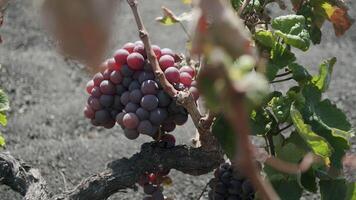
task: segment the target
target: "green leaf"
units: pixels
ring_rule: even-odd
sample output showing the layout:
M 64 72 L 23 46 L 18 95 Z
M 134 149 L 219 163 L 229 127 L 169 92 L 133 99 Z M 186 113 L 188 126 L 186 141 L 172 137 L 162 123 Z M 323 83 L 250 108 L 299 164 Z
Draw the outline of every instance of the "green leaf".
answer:
M 356 198 L 356 192 L 355 183 L 349 183 L 344 179 L 338 180 L 320 180 L 319 182 L 321 198 L 323 200 L 355 200 Z
M 255 40 L 257 41 L 264 46 L 270 48 L 272 48 L 275 43 L 276 42 L 272 32 L 268 30 L 266 30 L 260 29 L 262 30 L 257 30 L 255 34 Z
M 319 75 L 313 77 L 312 82 L 323 92 L 324 92 L 328 89 L 331 79 L 331 75 L 333 71 L 334 64 L 336 63 L 336 58 L 334 57 L 330 59 L 325 61 L 320 65 L 319 70 Z
M 0 148 L 5 147 L 5 143 L 6 145 L 5 140 L 1 133 L 0 134 Z
M 199 92 L 204 96 L 205 100 L 206 106 L 213 111 L 218 111 L 220 107 L 219 93 L 217 92 L 216 88 L 220 85 L 219 89 L 220 88 L 224 87 L 224 82 L 220 81 L 217 81 L 213 80 L 207 76 L 205 76 L 201 75 L 200 77 L 199 75 L 198 82 Z
M 267 65 L 267 68 L 266 75 L 268 79 L 268 80 L 272 81 L 275 77 L 278 71 L 279 70 L 285 67 L 296 60 L 296 58 L 294 54 L 285 46 L 281 44 L 277 43 L 275 43 L 272 48 L 271 51 L 271 57 Z
M 251 113 L 250 118 L 250 125 L 252 130 L 252 134 L 255 135 L 264 135 L 272 129 L 272 120 L 265 110 L 258 108 L 257 110 L 253 110 Z
M 8 98 L 4 91 L 0 89 L 0 112 L 6 111 L 10 109 L 9 102 Z
M 238 10 L 242 4 L 242 0 L 230 0 L 231 4 L 235 10 Z
M 1 112 L 0 113 L 0 123 L 2 126 L 6 126 L 7 124 L 7 118 L 5 114 Z
M 304 16 L 300 15 L 284 15 L 286 16 L 282 16 L 275 18 L 272 22 L 272 26 L 275 30 L 275 34 L 279 36 L 284 39 L 285 43 L 297 48 L 298 48 L 304 51 L 308 50 L 308 49 L 310 45 L 310 37 L 309 33 L 306 29 L 306 25 Z
M 328 142 L 323 138 L 312 131 L 311 126 L 305 123 L 303 118 L 301 114 L 296 108 L 293 103 L 290 112 L 292 120 L 293 123 L 296 129 L 299 134 L 306 142 L 316 155 L 318 155 L 325 159 L 329 157 L 331 154 L 331 148 Z
M 311 76 L 306 69 L 302 66 L 296 63 L 293 63 L 288 65 L 288 68 L 291 70 L 293 79 L 300 83 L 305 83 L 311 80 L 312 77 Z
M 287 97 L 289 96 L 281 96 L 279 97 L 274 97 L 268 104 L 269 108 L 270 107 L 273 114 L 275 116 L 279 123 L 283 123 L 288 121 L 290 114 L 290 107 L 292 103 L 294 100 Z
M 236 138 L 233 130 L 231 126 L 226 120 L 223 116 L 221 116 L 217 118 L 213 125 L 212 132 L 216 138 L 217 138 L 228 158 L 232 159 L 234 158 L 236 143 L 237 139 Z
M 311 167 L 309 170 L 304 173 L 300 176 L 300 180 L 299 181 L 300 183 L 303 187 L 304 188 L 310 192 L 316 193 L 318 189 L 318 188 L 314 171 Z
M 274 188 L 282 200 L 298 200 L 301 198 L 303 190 L 299 185 L 297 181 L 294 179 L 285 180 L 281 179 L 282 180 L 277 180 L 271 181 L 272 184 Z
M 279 148 L 276 148 L 276 153 L 277 157 L 285 161 L 293 163 L 297 163 L 303 158 L 306 153 L 306 151 L 300 148 L 294 144 L 292 143 L 288 143 Z

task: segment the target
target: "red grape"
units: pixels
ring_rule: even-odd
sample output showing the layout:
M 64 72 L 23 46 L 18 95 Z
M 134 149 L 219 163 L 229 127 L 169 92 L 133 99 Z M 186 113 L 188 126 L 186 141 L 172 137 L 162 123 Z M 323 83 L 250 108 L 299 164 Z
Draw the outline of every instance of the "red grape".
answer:
M 161 49 L 161 56 L 165 55 L 169 55 L 173 57 L 174 57 L 174 54 L 172 50 L 168 48 L 165 48 Z
M 94 87 L 94 82 L 95 81 L 91 80 L 87 83 L 86 88 L 86 90 L 88 94 L 91 94 L 92 90 Z
M 129 129 L 125 128 L 124 131 L 125 136 L 129 139 L 132 140 L 133 140 L 139 137 L 139 134 L 136 129 Z
M 110 77 L 110 81 L 114 83 L 114 84 L 118 84 L 121 83 L 121 82 L 123 78 L 120 72 L 121 71 L 115 70 L 111 72 Z
M 103 74 L 100 72 L 99 72 L 95 74 L 93 78 L 94 84 L 95 86 L 99 86 L 100 84 L 104 79 Z
M 128 57 L 130 53 L 126 50 L 124 49 L 121 49 L 117 50 L 114 54 L 114 58 L 117 64 L 117 65 L 121 66 L 127 63 L 127 57 Z
M 186 66 L 182 66 L 184 67 L 181 67 L 179 71 L 182 73 L 182 72 L 186 72 L 190 74 L 191 77 L 194 77 L 195 75 L 195 71 L 192 67 Z
M 195 101 L 197 101 L 199 97 L 199 92 L 197 88 L 195 87 L 190 87 L 189 90 L 191 93 Z
M 107 69 L 102 73 L 103 75 L 104 80 L 110 80 L 110 76 L 112 72 L 112 70 L 108 69 Z
M 180 80 L 180 75 L 179 70 L 175 67 L 168 67 L 164 72 L 167 79 L 170 83 L 178 83 Z
M 115 125 L 115 120 L 112 120 L 108 121 L 108 122 L 104 124 L 104 128 L 109 129 L 113 128 Z
M 93 109 L 88 105 L 84 108 L 84 113 L 85 117 L 89 119 L 93 119 L 95 117 L 95 113 Z
M 163 136 L 162 134 L 161 141 L 162 142 L 164 143 L 164 147 L 169 148 L 171 148 L 175 146 L 176 141 L 174 136 L 170 134 L 164 134 Z
M 159 59 L 159 63 L 162 70 L 164 71 L 169 67 L 175 66 L 174 65 L 175 62 L 173 57 L 169 55 L 165 55 L 163 56 Z
M 145 59 L 144 58 L 141 54 L 134 52 L 135 53 L 131 53 L 127 58 L 127 62 L 130 68 L 134 70 L 142 70 L 144 66 Z
M 116 93 L 116 88 L 114 84 L 107 80 L 105 80 L 101 82 L 100 86 L 100 90 L 103 94 L 107 94 L 111 95 Z
M 163 122 L 162 126 L 162 130 L 167 132 L 171 132 L 175 130 L 176 126 L 177 125 L 173 122 L 175 121 L 166 121 L 164 122 Z
M 100 87 L 96 86 L 95 85 L 91 91 L 91 95 L 94 97 L 95 97 L 99 98 L 102 94 L 100 90 Z
M 145 49 L 143 45 L 136 45 L 133 51 L 134 52 L 141 54 L 145 59 L 147 56 Z
M 139 122 L 139 120 L 137 116 L 135 115 L 137 114 L 131 113 L 126 113 L 123 118 L 123 124 L 126 128 L 130 129 L 134 129 L 138 126 Z
M 181 72 L 180 75 L 180 82 L 187 86 L 190 86 L 193 80 L 192 79 L 191 75 L 189 73 L 185 72 Z
M 154 52 L 158 60 L 161 56 L 161 51 L 160 47 L 156 45 L 152 45 L 152 49 Z
M 102 107 L 98 98 L 90 98 L 88 103 L 94 111 L 100 110 Z
M 111 58 L 107 60 L 108 69 L 113 70 L 119 70 L 121 67 L 121 65 L 118 65 L 115 60 L 114 58 Z
M 140 40 L 134 42 L 135 46 L 139 45 L 143 46 L 144 45 L 142 41 Z
M 132 53 L 135 46 L 135 44 L 130 42 L 126 43 L 123 47 L 123 49 L 127 50 L 129 53 Z
M 121 112 L 116 116 L 116 120 L 119 125 L 123 125 L 123 118 L 126 113 L 125 112 Z

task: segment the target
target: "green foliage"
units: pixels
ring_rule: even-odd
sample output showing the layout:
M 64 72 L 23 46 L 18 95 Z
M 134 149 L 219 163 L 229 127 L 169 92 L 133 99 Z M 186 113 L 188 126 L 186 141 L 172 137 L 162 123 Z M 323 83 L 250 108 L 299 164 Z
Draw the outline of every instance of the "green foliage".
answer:
M 0 89 L 0 125 L 5 126 L 7 125 L 7 118 L 5 112 L 10 109 L 9 102 L 8 98 L 4 91 Z M 0 134 L 0 148 L 4 147 L 6 143 L 5 144 L 5 140 L 1 133 Z
M 236 143 L 237 139 L 231 126 L 226 120 L 223 116 L 220 116 L 215 122 L 212 129 L 212 132 L 216 138 L 217 138 L 220 143 L 221 147 L 225 150 L 224 151 L 229 158 L 234 158 L 235 152 Z
M 312 82 L 323 92 L 324 92 L 328 89 L 331 79 L 331 75 L 333 71 L 333 68 L 336 62 L 336 58 L 335 57 L 333 58 L 328 60 L 322 63 L 319 68 L 319 74 L 313 77 Z
M 343 200 L 352 200 L 356 199 L 356 184 L 354 183 L 348 183 L 346 180 L 343 179 L 339 180 L 321 180 L 319 181 L 321 197 L 322 200 L 336 200 L 334 199 Z

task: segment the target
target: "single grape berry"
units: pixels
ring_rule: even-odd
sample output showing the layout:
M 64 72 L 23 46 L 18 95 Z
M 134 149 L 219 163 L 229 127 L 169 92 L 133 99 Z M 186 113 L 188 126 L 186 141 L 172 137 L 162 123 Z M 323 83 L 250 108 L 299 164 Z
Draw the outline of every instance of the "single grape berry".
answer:
M 111 114 L 106 110 L 98 110 L 100 111 L 96 111 L 95 114 L 95 120 L 100 124 L 105 124 L 111 120 L 112 118 L 111 119 Z
M 122 104 L 123 105 L 127 105 L 129 103 L 130 99 L 130 93 L 131 92 L 127 91 L 125 92 L 121 95 L 120 100 Z
M 186 123 L 188 119 L 188 115 L 184 114 L 178 114 L 174 115 L 174 119 L 173 117 L 175 123 L 178 125 L 182 125 Z
M 102 94 L 100 90 L 100 87 L 96 86 L 95 85 L 91 91 L 91 95 L 94 97 L 95 97 L 99 98 Z
M 110 95 L 102 95 L 99 99 L 102 106 L 107 107 L 109 107 L 113 105 L 114 101 L 114 96 Z
M 140 103 L 141 107 L 149 111 L 153 110 L 153 109 L 157 108 L 159 101 L 158 103 L 158 98 L 156 96 L 152 95 L 146 95 L 144 96 L 143 96 Z
M 86 88 L 86 90 L 88 94 L 91 94 L 92 90 L 94 87 L 94 82 L 95 81 L 91 80 L 87 83 Z
M 190 74 L 191 77 L 195 77 L 195 71 L 192 67 L 186 66 L 182 66 L 184 67 L 181 67 L 179 71 L 182 73 L 183 72 L 188 72 L 186 73 Z
M 173 57 L 174 57 L 174 54 L 172 50 L 168 48 L 165 48 L 161 49 L 161 56 L 168 55 L 169 55 Z
M 195 101 L 197 101 L 199 97 L 199 92 L 197 88 L 195 87 L 191 87 L 190 86 L 189 91 L 192 95 Z
M 125 44 L 122 48 L 126 50 L 130 53 L 132 53 L 135 46 L 135 44 L 130 42 L 129 42 Z
M 142 70 L 144 66 L 145 61 L 144 57 L 140 54 L 136 52 L 134 52 L 130 54 L 127 58 L 127 62 L 129 66 L 132 70 Z
M 105 80 L 101 82 L 100 85 L 100 91 L 104 94 L 112 95 L 116 93 L 116 88 L 114 84 L 107 80 Z
M 114 58 L 111 58 L 106 61 L 107 63 L 108 69 L 113 70 L 120 70 L 121 65 L 118 65 L 115 60 Z
M 131 91 L 136 90 L 136 89 L 140 89 L 141 87 L 141 86 L 138 81 L 135 80 L 131 82 L 128 88 L 130 92 Z
M 136 129 L 129 129 L 125 128 L 124 131 L 125 136 L 129 139 L 132 140 L 137 139 L 139 136 L 139 134 Z
M 130 69 L 131 68 L 127 65 L 123 65 L 121 68 L 121 74 L 126 77 L 129 77 L 133 75 L 134 73 L 134 71 Z
M 165 76 L 170 83 L 178 83 L 180 80 L 180 75 L 179 71 L 176 67 L 172 66 L 174 67 L 169 67 L 164 71 L 165 75 Z
M 158 125 L 162 123 L 168 116 L 168 113 L 166 109 L 161 108 L 157 108 L 155 109 L 150 112 L 150 116 L 149 119 L 153 124 Z
M 156 45 L 152 45 L 152 49 L 154 52 L 158 60 L 159 60 L 159 59 L 161 56 L 161 51 L 160 47 Z
M 134 52 L 141 54 L 144 58 L 148 57 L 145 55 L 147 55 L 145 49 L 143 45 L 136 45 L 133 51 Z
M 163 122 L 162 126 L 162 130 L 167 132 L 171 132 L 175 130 L 176 126 L 175 122 L 173 121 L 167 121 Z
M 100 84 L 104 79 L 103 74 L 99 72 L 95 74 L 93 78 L 94 84 L 96 86 L 100 86 Z
M 153 80 L 155 78 L 153 73 L 152 72 L 148 72 L 144 71 L 145 72 L 142 72 L 139 76 L 138 80 L 141 85 L 144 81 L 149 80 Z
M 160 90 L 157 95 L 157 97 L 159 101 L 159 106 L 162 107 L 166 107 L 170 104 L 172 100 L 168 94 L 162 90 Z
M 125 106 L 125 111 L 129 113 L 135 113 L 136 111 L 139 107 L 137 104 L 130 102 Z
M 149 112 L 143 108 L 141 107 L 136 110 L 136 114 L 140 120 L 144 120 L 149 119 Z
M 144 45 L 142 41 L 140 40 L 134 42 L 135 46 L 139 45 L 143 46 Z
M 126 88 L 128 88 L 133 80 L 132 77 L 124 77 L 122 83 L 122 85 Z
M 104 126 L 104 128 L 109 129 L 113 128 L 115 125 L 115 120 L 111 120 L 113 119 L 110 120 L 102 126 Z
M 115 84 L 120 84 L 123 79 L 122 75 L 121 75 L 120 71 L 116 70 L 115 70 L 111 72 L 110 77 L 110 81 Z
M 134 129 L 137 128 L 138 124 L 139 124 L 139 120 L 137 116 L 135 115 L 137 114 L 131 113 L 126 113 L 123 118 L 123 124 L 126 128 L 130 129 Z
M 193 80 L 192 81 L 192 77 L 189 73 L 185 72 L 181 72 L 180 75 L 180 82 L 186 86 L 190 86 Z
M 121 66 L 127 63 L 127 58 L 130 54 L 127 50 L 123 49 L 121 49 L 117 50 L 114 54 L 114 58 L 117 64 L 117 65 Z
M 141 86 L 141 92 L 145 95 L 151 94 L 153 95 L 157 94 L 159 87 L 158 89 L 158 84 L 153 80 L 147 80 L 143 82 Z
M 150 121 L 146 120 L 142 121 L 139 124 L 137 129 L 140 134 L 143 134 L 152 136 L 153 134 L 154 129 Z
M 140 104 L 141 99 L 143 95 L 140 89 L 134 89 L 136 90 L 132 90 L 130 93 L 130 94 L 129 98 L 131 102 L 138 104 Z
M 102 74 L 103 74 L 104 81 L 105 80 L 110 80 L 110 76 L 112 71 L 113 70 L 108 69 L 104 70 Z
M 171 148 L 175 146 L 176 141 L 174 136 L 170 134 L 166 134 L 162 135 L 160 142 L 160 144 L 163 146 L 161 147 L 167 148 Z
M 169 55 L 163 55 L 165 56 L 161 56 L 159 60 L 159 63 L 162 70 L 164 71 L 169 67 L 175 66 L 174 65 L 175 62 L 173 57 Z
M 88 105 L 86 106 L 85 106 L 84 110 L 84 114 L 86 118 L 90 119 L 94 119 L 95 115 L 95 111 Z
M 102 106 L 98 98 L 95 98 L 93 97 L 88 99 L 88 103 L 93 110 L 96 111 L 102 109 Z
M 120 112 L 116 117 L 116 121 L 118 124 L 123 126 L 123 118 L 126 113 L 124 112 Z

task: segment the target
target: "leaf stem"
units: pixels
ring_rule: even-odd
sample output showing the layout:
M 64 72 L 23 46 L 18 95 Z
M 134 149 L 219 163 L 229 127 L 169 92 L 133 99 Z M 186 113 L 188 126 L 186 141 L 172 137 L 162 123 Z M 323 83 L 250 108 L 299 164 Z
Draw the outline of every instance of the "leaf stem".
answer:
M 294 79 L 292 78 L 294 77 L 289 77 L 287 78 L 273 81 L 270 81 L 271 84 L 275 83 L 284 82 L 290 80 Z

